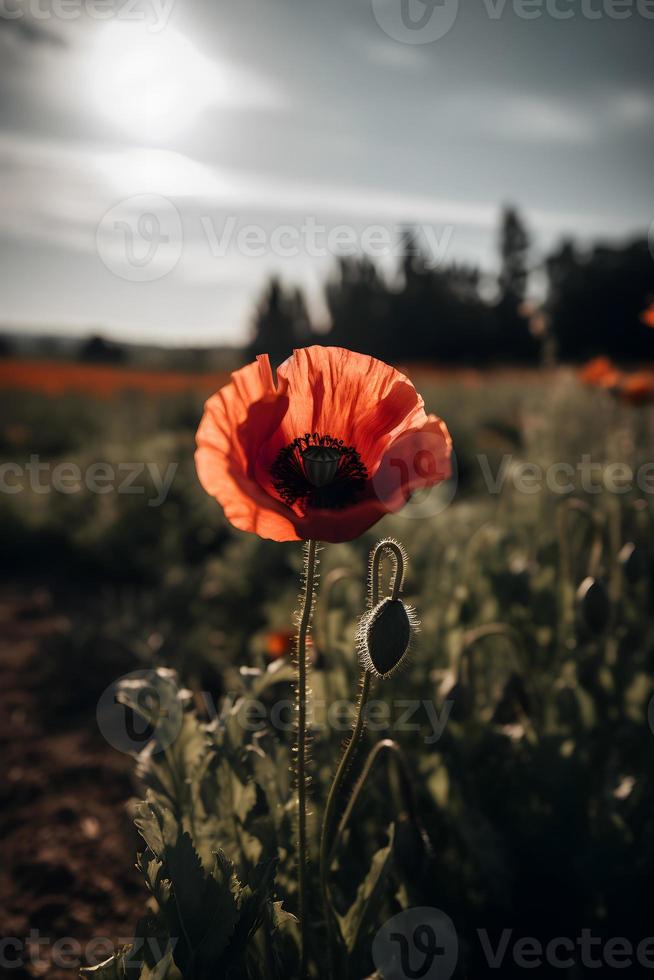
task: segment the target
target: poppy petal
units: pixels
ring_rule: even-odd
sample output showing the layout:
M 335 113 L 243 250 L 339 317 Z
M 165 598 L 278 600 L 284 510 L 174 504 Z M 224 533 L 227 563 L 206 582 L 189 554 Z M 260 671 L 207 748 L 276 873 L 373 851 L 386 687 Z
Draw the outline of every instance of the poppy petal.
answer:
M 336 347 L 311 346 L 294 351 L 292 356 L 278 368 L 278 377 L 288 385 L 289 409 L 280 428 L 279 440 L 284 446 L 303 433 L 316 433 L 342 439 L 359 453 L 370 475 L 375 470 L 383 450 L 397 433 L 426 421 L 423 401 L 410 381 L 396 369 L 373 357 Z M 282 446 L 269 446 L 269 455 Z
M 268 356 L 263 354 L 255 362 L 232 374 L 232 381 L 209 399 L 197 433 L 196 467 L 201 484 L 208 493 L 216 498 L 223 508 L 227 519 L 237 527 L 277 541 L 300 540 L 289 518 L 291 514 L 282 502 L 268 495 L 251 475 L 252 461 L 256 456 L 259 445 L 279 423 L 288 407 L 283 385 L 279 390 L 275 388 Z

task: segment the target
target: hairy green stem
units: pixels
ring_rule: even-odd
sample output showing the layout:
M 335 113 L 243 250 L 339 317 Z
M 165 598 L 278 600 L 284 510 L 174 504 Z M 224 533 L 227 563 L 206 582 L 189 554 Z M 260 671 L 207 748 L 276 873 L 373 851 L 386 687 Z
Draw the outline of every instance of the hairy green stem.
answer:
M 302 604 L 297 640 L 297 724 L 296 769 L 298 804 L 298 829 L 297 852 L 300 931 L 300 980 L 304 980 L 307 969 L 307 738 L 306 727 L 307 705 L 307 639 L 311 623 L 315 594 L 317 541 L 311 540 L 306 544 Z

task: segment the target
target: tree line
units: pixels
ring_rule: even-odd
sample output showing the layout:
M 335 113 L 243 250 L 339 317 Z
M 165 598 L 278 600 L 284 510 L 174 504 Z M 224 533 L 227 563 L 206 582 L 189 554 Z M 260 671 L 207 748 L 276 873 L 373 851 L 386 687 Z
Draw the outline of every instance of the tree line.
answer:
M 508 206 L 501 214 L 498 242 L 498 273 L 492 278 L 470 265 L 454 263 L 433 268 L 410 229 L 404 233 L 397 267 L 391 276 L 385 275 L 368 257 L 339 258 L 324 287 L 324 298 L 329 317 L 328 329 L 318 330 L 312 322 L 303 293 L 273 277 L 266 286 L 255 311 L 249 355 L 267 351 L 278 364 L 296 347 L 317 343 L 347 347 L 391 361 L 429 361 L 437 363 L 483 365 L 495 363 L 534 364 L 554 358 L 568 362 L 580 362 L 602 354 L 619 361 L 654 360 L 654 330 L 643 322 L 640 315 L 654 300 L 654 260 L 646 239 L 637 239 L 623 246 L 598 245 L 584 252 L 568 239 L 537 265 L 533 260 L 530 237 L 518 210 Z M 531 274 L 538 273 L 546 285 L 537 307 L 527 301 Z

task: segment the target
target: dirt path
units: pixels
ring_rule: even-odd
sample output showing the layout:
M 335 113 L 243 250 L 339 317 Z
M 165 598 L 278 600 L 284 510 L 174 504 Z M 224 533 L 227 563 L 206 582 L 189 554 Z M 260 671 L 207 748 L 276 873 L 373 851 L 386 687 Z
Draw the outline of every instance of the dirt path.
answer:
M 134 791 L 130 782 L 131 759 L 118 754 L 101 738 L 95 723 L 95 704 L 79 709 L 79 696 L 70 699 L 76 710 L 72 711 L 64 703 L 53 713 L 49 704 L 50 684 L 43 669 L 50 639 L 71 626 L 64 616 L 55 614 L 48 593 L 34 589 L 22 596 L 0 592 L 0 751 L 4 763 L 0 785 L 0 838 L 3 844 L 0 871 L 0 938 L 6 939 L 0 951 L 0 974 L 16 978 L 45 976 L 50 980 L 70 980 L 78 975 L 75 961 L 87 951 L 101 959 L 107 943 L 87 944 L 104 936 L 112 942 L 129 937 L 146 901 L 142 885 L 133 865 L 137 839 L 125 812 L 125 802 Z M 67 936 L 74 942 L 69 946 L 53 945 Z M 76 677 L 66 677 L 71 692 L 75 689 Z M 10 962 L 17 960 L 21 965 L 7 971 Z M 5 942 L 12 936 L 26 945 Z

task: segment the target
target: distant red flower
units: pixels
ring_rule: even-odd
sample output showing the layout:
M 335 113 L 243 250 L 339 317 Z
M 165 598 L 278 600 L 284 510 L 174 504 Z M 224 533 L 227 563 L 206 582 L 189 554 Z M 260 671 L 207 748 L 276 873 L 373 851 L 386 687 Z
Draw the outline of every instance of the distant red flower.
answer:
M 620 400 L 628 404 L 636 406 L 643 405 L 654 402 L 654 374 L 646 372 L 638 372 L 626 377 L 620 386 L 618 393 Z
M 649 327 L 654 328 L 654 302 L 647 309 L 642 312 L 640 319 L 645 325 Z
M 276 660 L 289 655 L 292 651 L 296 636 L 295 632 L 287 630 L 268 631 L 265 636 L 265 652 L 269 659 Z
M 598 357 L 585 364 L 579 372 L 579 377 L 582 382 L 587 385 L 609 389 L 617 387 L 620 383 L 621 379 L 621 374 L 618 368 L 606 357 Z
M 407 377 L 378 359 L 339 348 L 315 346 L 298 350 L 278 368 L 276 382 L 267 355 L 233 373 L 231 381 L 208 400 L 197 434 L 196 466 L 203 488 L 220 502 L 228 519 L 238 528 L 279 541 L 316 539 L 332 543 L 357 537 L 387 513 L 399 510 L 413 491 L 435 485 L 450 476 L 451 439 L 443 421 L 425 413 L 423 401 Z

